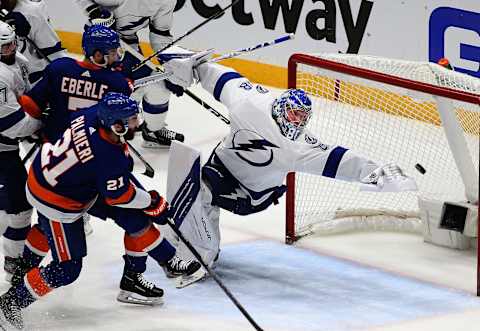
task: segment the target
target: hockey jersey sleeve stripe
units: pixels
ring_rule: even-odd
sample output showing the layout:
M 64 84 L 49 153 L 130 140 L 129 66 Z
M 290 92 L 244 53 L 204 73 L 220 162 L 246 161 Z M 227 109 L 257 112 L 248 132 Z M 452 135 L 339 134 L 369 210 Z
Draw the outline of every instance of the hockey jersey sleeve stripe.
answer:
M 338 146 L 331 151 L 326 162 L 322 175 L 326 177 L 335 178 L 341 161 L 344 155 L 344 154 L 349 150 L 342 147 Z
M 48 204 L 59 207 L 65 210 L 73 212 L 80 212 L 84 210 L 88 205 L 88 203 L 83 204 L 83 203 L 74 200 L 60 195 L 45 188 L 38 182 L 35 176 L 33 169 L 31 169 L 28 176 L 27 183 L 28 188 L 31 194 L 42 201 L 48 202 Z
M 149 26 L 150 33 L 151 32 L 158 35 L 166 37 L 172 37 L 170 30 L 162 31 L 156 28 L 151 24 Z
M 60 40 L 59 42 L 54 45 L 54 46 L 42 48 L 40 50 L 42 54 L 43 55 L 48 57 L 48 56 L 53 54 L 64 50 L 61 45 L 61 44 Z
M 18 110 L 4 117 L 0 118 L 0 131 L 4 131 L 12 127 L 18 123 L 26 117 L 25 112 L 21 110 Z
M 107 204 L 112 205 L 126 204 L 130 202 L 134 199 L 136 191 L 134 186 L 130 183 L 129 187 L 128 187 L 127 191 L 117 198 L 110 198 L 108 197 L 104 200 L 106 200 Z
M 244 77 L 237 72 L 227 72 L 223 74 L 222 74 L 217 81 L 213 92 L 213 95 L 216 100 L 220 101 L 220 98 L 223 88 L 227 82 L 233 79 L 243 78 Z
M 53 290 L 42 276 L 38 267 L 36 267 L 29 271 L 25 277 L 25 284 L 27 288 L 28 288 L 32 295 L 38 298 L 44 296 Z
M 37 104 L 31 97 L 26 95 L 23 95 L 19 97 L 18 102 L 22 107 L 23 110 L 27 113 L 34 118 L 38 119 L 42 116 L 42 112 L 40 108 Z

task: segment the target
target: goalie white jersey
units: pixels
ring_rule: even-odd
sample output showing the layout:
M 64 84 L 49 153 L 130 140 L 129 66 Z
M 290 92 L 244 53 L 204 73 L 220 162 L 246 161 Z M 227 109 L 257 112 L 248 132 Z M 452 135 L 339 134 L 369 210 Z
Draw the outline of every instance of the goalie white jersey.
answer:
M 34 118 L 24 112 L 19 103 L 18 98 L 31 87 L 28 81 L 29 72 L 27 65 L 28 61 L 22 54 L 16 53 L 16 63 L 11 65 L 0 62 L 0 152 L 4 151 L 17 150 L 19 146 L 16 138 L 29 136 L 41 127 L 41 121 Z
M 230 111 L 231 131 L 215 149 L 214 153 L 238 182 L 245 193 L 252 198 L 252 205 L 258 205 L 270 196 L 274 189 L 281 186 L 288 172 L 294 171 L 305 172 L 350 181 L 358 181 L 379 166 L 373 162 L 358 155 L 344 147 L 324 144 L 318 138 L 306 133 L 302 134 L 297 140 L 293 141 L 283 136 L 277 124 L 272 117 L 272 105 L 276 97 L 273 93 L 259 85 L 253 84 L 231 69 L 215 64 L 205 64 L 198 67 L 201 85 L 218 100 L 225 104 Z
M 27 27 L 23 27 L 28 30 L 28 36 L 36 45 L 44 55 L 48 57 L 51 61 L 58 58 L 67 56 L 66 52 L 62 49 L 60 40 L 58 36 L 51 25 L 45 2 L 41 0 L 34 1 L 30 0 L 18 0 L 17 4 L 13 11 L 19 13 L 25 18 Z M 29 60 L 30 78 L 30 82 L 34 82 L 41 78 L 44 69 L 48 63 L 37 51 L 33 45 L 24 38 L 18 37 L 19 44 L 17 49 Z
M 149 26 L 150 32 L 149 36 L 151 45 L 155 51 L 162 48 L 173 40 L 170 31 L 173 19 L 173 11 L 175 7 L 176 1 L 168 0 L 76 0 L 79 5 L 86 11 L 96 4 L 112 12 L 116 21 L 116 29 L 125 41 L 131 44 L 137 44 L 138 40 L 137 31 Z

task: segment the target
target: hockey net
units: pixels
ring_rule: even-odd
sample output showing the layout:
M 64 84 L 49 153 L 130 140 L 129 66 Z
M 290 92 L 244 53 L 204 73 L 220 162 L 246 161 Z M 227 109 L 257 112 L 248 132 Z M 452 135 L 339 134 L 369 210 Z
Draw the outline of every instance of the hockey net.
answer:
M 308 234 L 331 234 L 348 231 L 375 230 L 421 232 L 422 224 L 419 216 L 418 195 L 443 201 L 478 201 L 480 113 L 480 79 L 446 69 L 436 64 L 387 59 L 374 57 L 342 54 L 294 54 L 289 60 L 289 88 L 303 88 L 313 98 L 314 110 L 308 129 L 326 144 L 336 144 L 347 147 L 378 162 L 396 161 L 409 176 L 415 177 L 419 188 L 419 192 L 379 193 L 360 191 L 358 183 L 342 182 L 323 177 L 297 173 L 288 174 L 286 241 L 291 243 Z M 418 163 L 427 171 L 423 175 L 414 168 Z M 449 129 L 444 129 L 448 121 Z

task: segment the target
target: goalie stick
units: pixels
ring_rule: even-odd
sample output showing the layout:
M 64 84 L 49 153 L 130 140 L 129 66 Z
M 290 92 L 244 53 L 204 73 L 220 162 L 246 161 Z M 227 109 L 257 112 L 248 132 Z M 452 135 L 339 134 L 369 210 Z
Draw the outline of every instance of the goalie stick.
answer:
M 191 244 L 183 235 L 179 229 L 175 225 L 173 220 L 169 218 L 167 222 L 170 227 L 195 257 L 199 262 L 202 266 L 214 280 L 224 292 L 227 296 L 234 304 L 238 308 L 242 314 L 257 331 L 263 331 L 263 330 L 250 315 L 235 297 L 231 292 L 223 283 L 213 270 L 205 263 L 198 252 Z
M 258 49 L 264 48 L 278 44 L 287 41 L 294 39 L 295 35 L 293 34 L 289 34 L 271 41 L 264 42 L 250 47 L 245 48 L 225 54 L 205 62 L 214 63 L 227 59 L 239 56 L 240 55 L 254 51 Z
M 231 4 L 220 10 L 201 23 L 191 29 L 185 33 L 181 36 L 174 40 L 164 47 L 162 49 L 158 50 L 148 57 L 143 60 L 138 64 L 132 68 L 132 71 L 136 71 L 141 67 L 145 65 L 152 59 L 157 56 L 162 52 L 167 49 L 176 44 L 181 40 L 188 36 L 212 20 L 218 18 L 227 10 L 240 1 L 238 0 L 234 0 Z

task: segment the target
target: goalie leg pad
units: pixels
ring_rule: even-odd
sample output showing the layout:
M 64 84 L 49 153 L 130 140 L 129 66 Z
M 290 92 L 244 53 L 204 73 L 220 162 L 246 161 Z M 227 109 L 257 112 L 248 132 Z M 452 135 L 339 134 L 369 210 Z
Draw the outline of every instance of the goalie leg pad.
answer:
M 200 177 L 200 152 L 191 147 L 179 142 L 172 143 L 170 152 L 169 169 L 175 169 L 168 172 L 167 189 L 167 197 L 175 210 L 174 219 L 177 226 L 183 235 L 193 246 L 198 252 L 206 264 L 211 264 L 218 251 L 220 239 L 218 227 L 218 207 L 214 207 L 210 205 L 211 197 L 208 190 L 202 183 Z M 177 241 L 179 255 L 186 258 L 193 258 L 193 256 L 186 247 Z

